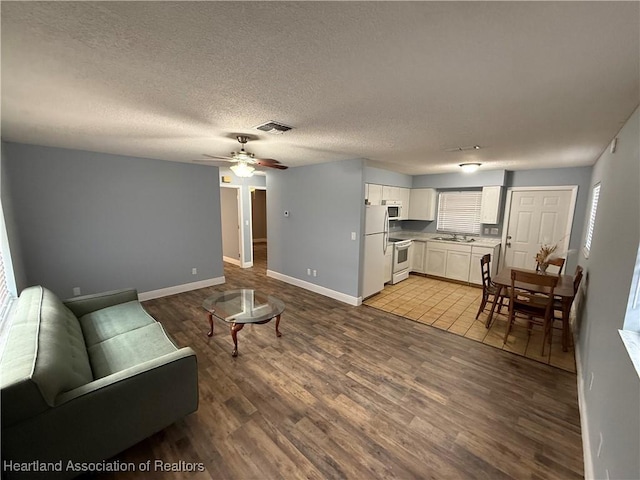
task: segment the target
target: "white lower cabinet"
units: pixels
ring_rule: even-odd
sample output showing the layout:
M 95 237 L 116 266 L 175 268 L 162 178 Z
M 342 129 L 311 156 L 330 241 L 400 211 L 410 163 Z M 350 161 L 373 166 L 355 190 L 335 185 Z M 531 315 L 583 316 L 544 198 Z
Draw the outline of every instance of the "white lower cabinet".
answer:
M 474 284 L 481 285 L 482 281 L 480 266 L 480 260 L 482 256 L 488 253 L 492 254 L 491 271 L 492 277 L 496 275 L 498 268 L 498 258 L 500 250 L 500 244 L 494 247 L 482 246 L 474 246 L 467 244 L 459 244 L 427 241 L 424 252 L 424 269 L 421 273 Z M 414 262 L 411 270 L 419 272 L 418 268 Z M 417 253 L 413 261 L 418 262 Z
M 480 262 L 481 258 L 486 254 L 491 254 L 490 273 L 493 278 L 497 273 L 499 260 L 500 246 L 499 244 L 494 247 L 485 247 L 473 246 L 471 252 L 471 263 L 469 271 L 469 282 L 473 284 L 481 285 L 482 283 L 481 267 Z
M 425 273 L 425 250 L 426 242 L 422 241 L 418 241 L 414 240 L 410 248 L 411 252 L 410 263 L 410 271 L 415 272 L 421 273 Z
M 441 243 L 427 242 L 426 246 L 425 273 L 431 275 L 440 276 L 444 277 L 446 272 L 446 263 L 447 251 L 445 245 Z
M 457 249 L 447 249 L 445 276 L 447 278 L 466 282 L 469 278 L 469 271 L 471 255 L 471 247 L 454 245 Z

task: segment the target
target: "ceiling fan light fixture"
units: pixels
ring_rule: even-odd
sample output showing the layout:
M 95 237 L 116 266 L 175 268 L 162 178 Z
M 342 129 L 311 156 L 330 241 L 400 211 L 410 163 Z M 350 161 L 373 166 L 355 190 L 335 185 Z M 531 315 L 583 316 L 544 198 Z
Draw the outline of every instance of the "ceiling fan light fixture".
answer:
M 243 178 L 253 177 L 255 168 L 251 166 L 244 162 L 240 161 L 235 165 L 231 166 L 230 168 L 235 175 L 239 177 L 245 177 Z
M 478 170 L 478 169 L 481 165 L 481 163 L 463 163 L 459 165 L 464 173 L 472 173 Z

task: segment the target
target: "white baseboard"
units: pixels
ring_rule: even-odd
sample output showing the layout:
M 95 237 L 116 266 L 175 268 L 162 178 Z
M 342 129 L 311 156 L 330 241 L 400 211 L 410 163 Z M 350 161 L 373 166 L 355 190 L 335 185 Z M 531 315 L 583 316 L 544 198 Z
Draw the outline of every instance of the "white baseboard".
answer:
M 225 276 L 213 278 L 195 282 L 174 286 L 156 290 L 138 293 L 138 297 L 140 301 L 144 301 L 194 290 L 225 283 Z
M 223 256 L 223 261 L 239 266 L 241 266 L 241 264 L 239 260 L 231 257 Z
M 578 403 L 580 415 L 581 429 L 581 433 L 583 448 L 584 476 L 585 480 L 590 480 L 594 479 L 594 470 L 592 453 L 590 443 L 590 438 L 588 426 L 588 420 L 587 407 L 585 399 L 586 394 L 583 375 L 580 348 L 578 340 L 574 335 L 574 347 L 576 366 L 577 383 Z
M 240 266 L 243 268 L 249 268 L 253 267 L 253 261 L 249 262 L 245 262 Z
M 288 276 L 271 270 L 267 270 L 267 276 L 299 287 L 337 300 L 354 306 L 359 306 L 362 302 L 362 297 L 355 297 L 333 290 L 293 277 Z

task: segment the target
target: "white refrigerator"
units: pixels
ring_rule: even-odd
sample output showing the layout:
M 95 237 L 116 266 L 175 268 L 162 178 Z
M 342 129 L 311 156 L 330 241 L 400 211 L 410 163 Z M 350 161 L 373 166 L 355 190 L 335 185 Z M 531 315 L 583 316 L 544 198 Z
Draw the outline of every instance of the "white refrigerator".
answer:
M 366 205 L 364 245 L 364 257 L 362 298 L 364 299 L 381 291 L 384 287 L 384 279 L 385 255 L 387 247 L 388 235 L 388 215 L 386 206 L 378 205 Z

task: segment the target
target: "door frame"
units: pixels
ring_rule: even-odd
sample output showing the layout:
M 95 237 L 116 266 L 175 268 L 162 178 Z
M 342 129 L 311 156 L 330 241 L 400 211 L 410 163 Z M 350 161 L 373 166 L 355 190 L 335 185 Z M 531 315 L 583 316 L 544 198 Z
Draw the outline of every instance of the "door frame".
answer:
M 502 225 L 502 251 L 500 257 L 500 261 L 499 270 L 505 265 L 507 252 L 506 247 L 507 237 L 511 207 L 513 193 L 519 191 L 571 191 L 571 204 L 569 208 L 568 215 L 567 229 L 565 233 L 567 239 L 567 251 L 571 241 L 571 234 L 577 199 L 578 185 L 566 185 L 562 186 L 542 186 L 520 187 L 507 187 L 504 215 Z
M 223 255 L 223 260 L 238 266 L 244 265 L 243 231 L 242 224 L 243 226 L 243 215 L 241 197 L 242 189 L 241 191 L 241 186 L 237 185 L 229 184 L 220 184 L 220 188 L 235 189 L 236 191 L 236 196 L 238 219 L 238 239 L 239 245 L 238 245 L 240 257 L 239 259 L 234 259 Z M 222 200 L 220 203 L 222 209 Z

